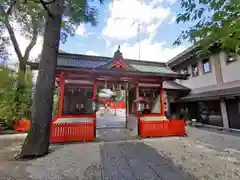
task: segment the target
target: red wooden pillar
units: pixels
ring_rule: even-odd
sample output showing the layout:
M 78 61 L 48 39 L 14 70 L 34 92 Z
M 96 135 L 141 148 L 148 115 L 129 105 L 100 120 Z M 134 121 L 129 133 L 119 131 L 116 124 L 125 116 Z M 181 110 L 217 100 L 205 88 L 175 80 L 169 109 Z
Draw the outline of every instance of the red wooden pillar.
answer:
M 161 107 L 160 112 L 163 117 L 165 115 L 165 111 L 164 113 L 165 109 L 164 106 L 165 108 L 164 101 L 164 94 L 163 81 L 161 82 L 160 91 L 160 103 Z
M 96 106 L 97 92 L 97 86 L 96 82 L 93 82 L 93 101 L 95 101 L 95 112 L 93 112 L 94 118 L 94 123 L 93 121 L 94 125 L 94 137 L 96 137 Z
M 137 103 L 133 103 L 135 104 L 135 113 L 136 113 L 138 109 L 138 105 L 139 101 L 138 103 L 139 97 L 139 85 L 137 82 L 136 89 L 136 97 Z M 139 136 L 140 134 L 140 127 L 141 129 L 140 122 L 140 117 L 138 114 L 137 119 L 137 128 L 138 132 L 137 130 L 138 134 Z
M 61 73 L 60 80 L 59 79 L 60 93 L 59 101 L 58 112 L 58 117 L 64 116 L 63 115 L 63 107 L 64 93 L 64 85 L 65 81 L 64 78 L 63 73 Z
M 136 97 L 137 103 L 135 103 L 135 111 L 137 111 L 138 107 L 139 93 L 139 84 L 137 82 L 136 87 Z

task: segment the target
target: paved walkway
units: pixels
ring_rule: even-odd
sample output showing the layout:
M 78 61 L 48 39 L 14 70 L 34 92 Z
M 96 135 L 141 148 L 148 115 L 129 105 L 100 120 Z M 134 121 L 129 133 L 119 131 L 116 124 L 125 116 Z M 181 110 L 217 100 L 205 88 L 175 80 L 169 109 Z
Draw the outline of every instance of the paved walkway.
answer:
M 110 111 L 102 111 L 104 112 L 102 116 L 101 117 L 100 113 L 97 113 L 97 128 L 122 128 L 126 127 L 126 110 L 122 109 L 117 109 L 116 112 L 116 116 L 113 109 L 108 110 Z
M 156 152 L 153 148 L 141 142 L 126 142 L 124 143 L 111 143 L 100 146 L 101 159 L 102 163 L 102 179 L 105 180 L 185 180 L 192 179 L 187 174 L 183 172 L 178 168 L 174 166 L 170 160 Z
M 109 142 L 120 141 L 129 140 L 133 140 L 139 138 L 135 135 L 137 134 L 132 133 L 132 132 L 125 128 L 104 128 L 100 129 L 97 129 L 96 138 L 97 136 L 97 141 L 104 142 Z

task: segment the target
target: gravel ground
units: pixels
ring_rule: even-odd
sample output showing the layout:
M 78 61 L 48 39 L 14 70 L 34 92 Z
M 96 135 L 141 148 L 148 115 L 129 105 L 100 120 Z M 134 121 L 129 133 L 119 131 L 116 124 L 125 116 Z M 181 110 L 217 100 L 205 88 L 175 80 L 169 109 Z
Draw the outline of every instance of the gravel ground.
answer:
M 216 132 L 200 129 L 192 128 L 188 128 L 188 137 L 176 137 L 158 138 L 138 140 L 130 140 L 129 143 L 136 142 L 143 143 L 155 149 L 161 155 L 171 160 L 176 167 L 180 167 L 181 169 L 199 180 L 240 180 L 240 136 L 236 135 Z M 84 180 L 101 180 L 101 165 L 103 160 L 101 156 L 100 148 L 107 143 L 84 143 L 70 144 L 51 146 L 53 152 L 44 157 L 29 161 L 14 161 L 10 158 L 20 149 L 21 142 L 13 140 L 11 144 L 9 141 L 5 147 L 1 146 L 0 153 L 0 180 L 27 180 L 25 179 L 34 180 L 46 179 L 53 180 L 71 180 L 77 179 Z M 0 138 L 0 144 L 2 144 L 2 139 Z M 108 136 L 113 136 L 111 132 Z
M 223 134 L 215 132 L 192 128 L 188 128 L 188 137 L 176 137 L 156 139 L 145 139 L 144 142 L 148 145 L 155 148 L 160 153 L 164 154 L 173 161 L 176 166 L 180 166 L 183 170 L 191 174 L 199 180 L 239 180 L 240 178 L 240 136 L 234 136 L 227 134 Z
M 84 143 L 80 144 L 74 144 L 62 145 L 56 146 L 53 153 L 41 158 L 35 160 L 29 161 L 27 168 L 26 166 L 26 171 L 30 174 L 30 178 L 37 180 L 47 179 L 50 180 L 97 180 L 101 179 L 101 164 L 100 151 L 99 147 L 100 143 Z

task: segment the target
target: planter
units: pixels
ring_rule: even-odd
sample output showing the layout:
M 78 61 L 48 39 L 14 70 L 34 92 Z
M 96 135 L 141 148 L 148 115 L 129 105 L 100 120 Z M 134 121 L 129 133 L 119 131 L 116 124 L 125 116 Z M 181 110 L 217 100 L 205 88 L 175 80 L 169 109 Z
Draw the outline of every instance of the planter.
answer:
M 14 123 L 14 127 L 13 125 L 14 131 L 21 132 L 27 132 L 30 128 L 30 120 L 16 120 Z

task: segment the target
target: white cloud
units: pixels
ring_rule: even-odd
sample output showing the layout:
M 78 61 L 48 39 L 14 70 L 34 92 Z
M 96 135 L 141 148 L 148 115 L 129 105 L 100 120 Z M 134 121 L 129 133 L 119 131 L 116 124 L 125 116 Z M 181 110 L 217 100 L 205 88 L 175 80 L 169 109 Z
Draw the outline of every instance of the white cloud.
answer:
M 164 0 L 168 3 L 171 4 L 171 5 L 176 3 L 178 0 Z
M 76 32 L 77 35 L 79 35 L 83 36 L 86 30 L 84 24 L 80 24 L 77 29 Z
M 168 24 L 174 24 L 176 22 L 176 18 L 178 17 L 174 16 L 170 19 L 170 20 Z
M 84 54 L 88 55 L 99 56 L 99 54 L 95 53 L 96 52 L 89 50 L 91 51 L 88 51 Z
M 136 36 L 138 29 L 138 24 L 140 24 L 144 31 L 151 32 L 156 31 L 157 27 L 161 25 L 161 23 L 169 17 L 172 13 L 170 8 L 161 6 L 161 2 L 164 0 L 154 0 L 148 4 L 143 1 L 137 0 L 115 0 L 109 5 L 110 15 L 108 19 L 106 27 L 103 30 L 103 34 L 110 37 L 122 40 L 128 39 Z
M 106 48 L 108 49 L 110 47 L 111 43 L 109 40 L 104 41 L 106 42 Z
M 166 47 L 166 43 L 164 42 L 152 42 L 152 41 L 151 37 L 145 39 L 140 42 L 140 58 L 141 60 L 152 61 L 165 62 L 169 60 L 181 52 L 187 48 L 183 46 L 174 47 L 170 48 L 171 47 Z M 133 45 L 132 45 L 125 43 L 121 46 L 121 52 L 123 53 L 123 57 L 126 58 L 135 59 L 139 59 L 139 44 L 137 43 Z M 116 50 L 116 46 L 113 50 L 114 51 Z

